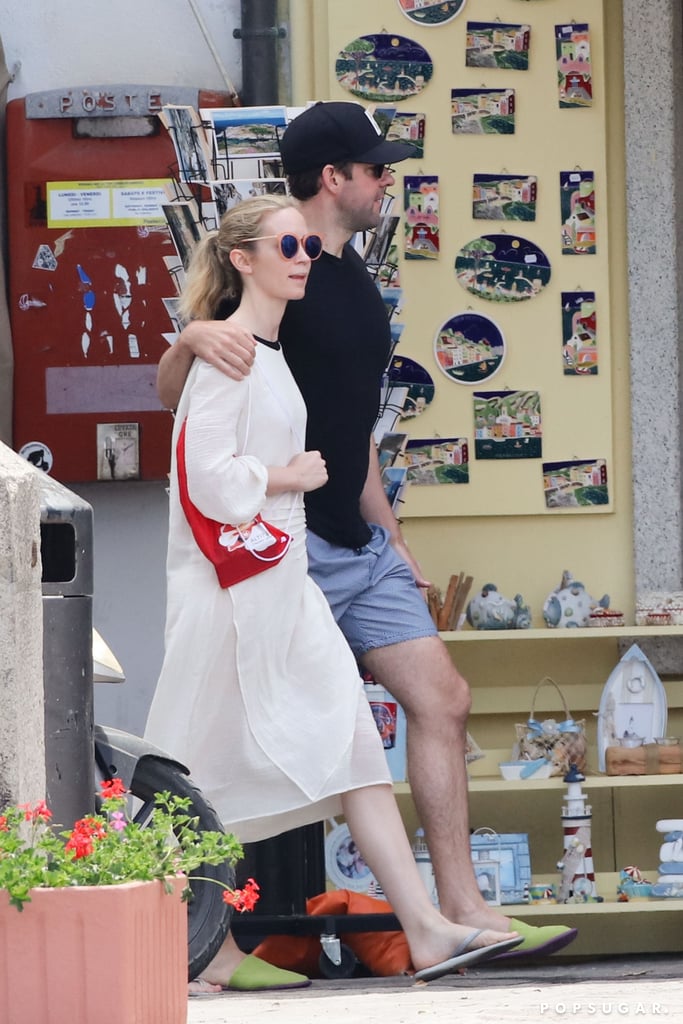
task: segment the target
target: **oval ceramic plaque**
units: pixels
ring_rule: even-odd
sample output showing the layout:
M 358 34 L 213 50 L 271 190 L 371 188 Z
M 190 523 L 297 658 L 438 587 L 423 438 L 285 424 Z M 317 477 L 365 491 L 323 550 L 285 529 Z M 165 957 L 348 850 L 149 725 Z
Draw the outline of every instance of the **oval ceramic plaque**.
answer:
M 491 378 L 496 374 L 503 362 L 506 350 L 504 337 L 499 327 L 488 317 L 482 314 L 468 312 L 455 315 L 445 322 L 437 332 L 434 343 L 435 358 L 440 369 L 450 379 L 461 384 L 478 384 Z
M 503 303 L 527 300 L 537 295 L 550 280 L 551 270 L 549 260 L 540 248 L 526 239 L 516 236 L 503 234 L 481 236 L 464 245 L 455 261 L 455 270 L 458 281 L 466 290 L 486 300 Z
M 466 0 L 448 0 L 444 2 L 440 0 L 397 0 L 399 8 L 412 22 L 425 26 L 437 26 L 451 20 L 459 14 L 465 6 Z
M 427 51 L 419 44 L 402 36 L 386 34 L 375 34 L 357 37 L 338 53 L 334 72 L 340 84 L 354 95 L 373 101 L 398 101 L 419 93 L 432 77 L 433 63 Z
M 420 415 L 433 400 L 435 392 L 433 379 L 426 369 L 410 358 L 394 355 L 391 361 L 388 371 L 388 378 L 392 389 L 405 389 L 405 395 L 402 399 L 400 418 L 402 420 L 413 418 Z

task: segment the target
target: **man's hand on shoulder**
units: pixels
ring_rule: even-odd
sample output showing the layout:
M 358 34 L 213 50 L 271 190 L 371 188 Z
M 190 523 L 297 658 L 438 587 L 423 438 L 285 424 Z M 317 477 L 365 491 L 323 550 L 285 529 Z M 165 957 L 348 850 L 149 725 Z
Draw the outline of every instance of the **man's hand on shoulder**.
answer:
M 193 321 L 184 328 L 176 343 L 180 343 L 191 350 L 192 354 L 200 358 L 235 380 L 240 380 L 249 374 L 254 361 L 256 344 L 252 335 L 249 331 L 231 321 L 219 320 L 215 321 Z
M 254 360 L 256 344 L 251 333 L 229 321 L 192 321 L 183 330 L 175 342 L 162 357 L 159 363 L 157 377 L 157 388 L 161 401 L 166 408 L 176 408 L 189 370 L 195 357 L 199 357 L 234 380 L 241 380 L 249 374 Z

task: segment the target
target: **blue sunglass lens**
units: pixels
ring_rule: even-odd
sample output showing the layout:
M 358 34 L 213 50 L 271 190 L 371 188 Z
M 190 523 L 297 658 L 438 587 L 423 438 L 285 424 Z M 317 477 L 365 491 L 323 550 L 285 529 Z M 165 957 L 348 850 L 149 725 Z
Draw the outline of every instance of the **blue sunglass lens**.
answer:
M 291 234 L 283 234 L 280 241 L 281 252 L 285 259 L 293 259 L 297 254 L 299 246 L 299 241 L 297 237 Z
M 316 260 L 321 255 L 322 249 L 322 239 L 317 235 L 307 235 L 304 241 L 304 248 L 307 256 L 312 260 Z

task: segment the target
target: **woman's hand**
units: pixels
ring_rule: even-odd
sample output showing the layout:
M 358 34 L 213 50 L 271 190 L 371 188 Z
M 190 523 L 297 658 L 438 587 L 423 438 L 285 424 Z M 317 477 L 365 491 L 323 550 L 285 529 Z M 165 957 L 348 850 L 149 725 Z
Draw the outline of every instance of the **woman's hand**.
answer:
M 296 482 L 292 489 L 297 491 L 308 492 L 320 488 L 327 482 L 328 476 L 325 462 L 319 451 L 306 451 L 295 455 L 288 465 L 288 469 L 294 470 Z
M 268 466 L 268 480 L 267 495 L 270 496 L 285 492 L 306 492 L 314 490 L 324 485 L 328 478 L 326 464 L 319 451 L 305 451 L 298 454 L 291 459 L 287 466 L 276 467 Z

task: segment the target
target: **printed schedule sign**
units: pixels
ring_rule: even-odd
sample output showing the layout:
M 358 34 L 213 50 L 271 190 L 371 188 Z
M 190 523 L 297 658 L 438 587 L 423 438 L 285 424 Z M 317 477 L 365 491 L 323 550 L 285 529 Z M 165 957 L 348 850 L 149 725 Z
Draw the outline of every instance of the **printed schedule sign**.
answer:
M 162 207 L 167 200 L 166 187 L 170 182 L 166 179 L 148 179 L 138 181 L 48 182 L 46 186 L 47 195 L 48 227 L 55 228 L 138 226 L 166 225 L 166 220 Z

